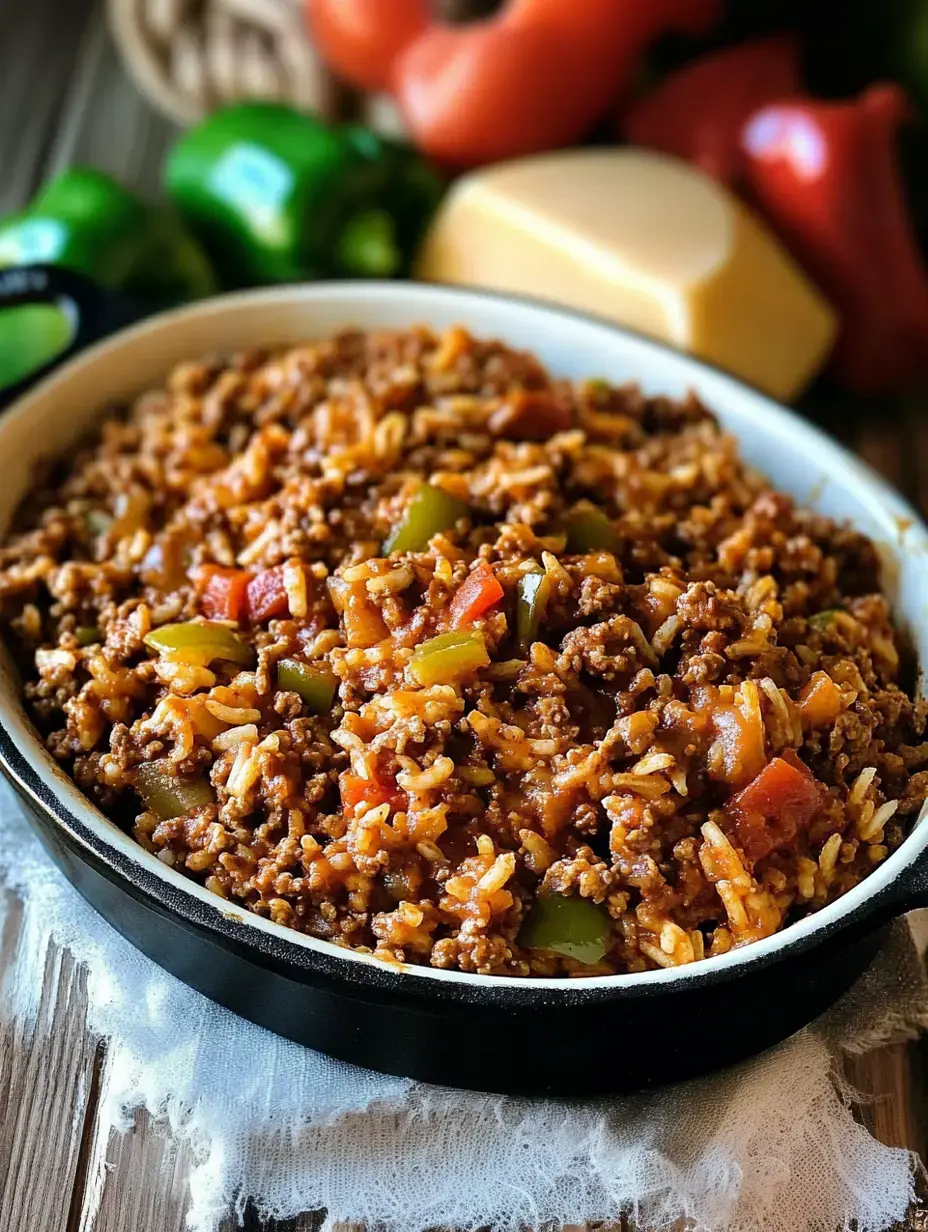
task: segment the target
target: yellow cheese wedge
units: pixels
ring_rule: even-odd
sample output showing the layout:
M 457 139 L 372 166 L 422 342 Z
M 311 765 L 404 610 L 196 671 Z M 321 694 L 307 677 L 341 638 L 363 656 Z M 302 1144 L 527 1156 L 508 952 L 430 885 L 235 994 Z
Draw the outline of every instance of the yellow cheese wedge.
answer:
M 537 296 L 609 318 L 709 360 L 778 398 L 792 399 L 817 370 L 835 338 L 837 321 L 830 306 L 763 223 L 728 191 L 684 162 L 644 150 L 622 148 L 569 151 L 497 165 L 458 180 L 441 208 L 424 243 L 415 274 L 421 279 L 470 285 Z

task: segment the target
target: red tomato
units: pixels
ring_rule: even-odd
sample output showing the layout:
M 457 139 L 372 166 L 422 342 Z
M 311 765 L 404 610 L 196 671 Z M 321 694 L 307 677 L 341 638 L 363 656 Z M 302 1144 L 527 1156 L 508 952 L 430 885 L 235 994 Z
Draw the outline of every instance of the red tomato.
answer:
M 392 66 L 398 54 L 427 27 L 431 19 L 428 0 L 308 0 L 309 21 L 315 43 L 332 69 L 357 87 L 372 91 L 384 91 L 390 87 Z
M 252 576 L 241 570 L 208 565 L 199 570 L 198 581 L 203 590 L 200 596 L 200 606 L 203 614 L 212 619 L 219 619 L 239 621 L 244 613 L 247 589 Z
M 456 593 L 451 604 L 451 628 L 456 629 L 472 623 L 502 599 L 504 592 L 491 567 L 488 563 L 481 561 L 470 573 Z
M 343 808 L 352 809 L 362 802 L 366 808 L 375 807 L 383 803 L 389 803 L 392 811 L 405 811 L 408 806 L 408 795 L 398 788 L 393 778 L 385 775 L 378 776 L 372 779 L 365 779 L 346 771 L 340 777 L 340 791 Z
M 737 837 L 746 857 L 754 864 L 774 850 L 792 845 L 800 831 L 805 830 L 824 803 L 824 788 L 802 764 L 778 756 L 770 762 L 751 783 L 730 798 L 725 809 L 733 820 Z
M 247 606 L 248 614 L 252 620 L 260 623 L 275 618 L 286 616 L 289 612 L 289 607 L 286 589 L 284 585 L 284 566 L 276 566 L 258 574 L 249 581 L 247 587 Z

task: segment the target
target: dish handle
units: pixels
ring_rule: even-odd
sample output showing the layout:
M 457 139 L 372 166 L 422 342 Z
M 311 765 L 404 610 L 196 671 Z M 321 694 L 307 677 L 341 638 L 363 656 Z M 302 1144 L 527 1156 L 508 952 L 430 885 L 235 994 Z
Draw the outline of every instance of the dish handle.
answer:
M 58 307 L 70 326 L 68 341 L 53 356 L 10 384 L 0 386 L 0 410 L 24 394 L 29 387 L 87 346 L 143 314 L 138 307 L 113 290 L 99 285 L 79 273 L 59 266 L 36 264 L 0 269 L 0 346 L 3 346 L 2 315 L 4 310 L 30 305 L 50 305 Z
M 917 909 L 928 908 L 928 846 L 926 846 L 904 870 L 881 892 L 879 899 L 880 915 L 887 920 Z M 928 818 L 922 821 L 922 826 L 928 826 Z

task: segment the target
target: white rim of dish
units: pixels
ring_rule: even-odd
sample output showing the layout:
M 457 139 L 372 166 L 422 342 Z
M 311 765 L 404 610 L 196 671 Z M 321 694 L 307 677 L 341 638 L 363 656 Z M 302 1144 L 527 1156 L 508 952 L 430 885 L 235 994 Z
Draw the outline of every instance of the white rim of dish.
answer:
M 671 360 L 707 377 L 732 397 L 727 416 L 747 422 L 763 414 L 769 430 L 781 439 L 786 453 L 812 452 L 820 460 L 823 474 L 840 477 L 847 487 L 853 487 L 876 521 L 882 523 L 897 555 L 912 553 L 924 557 L 928 568 L 928 530 L 914 509 L 877 474 L 816 427 L 745 384 L 710 365 L 608 321 L 537 300 L 449 286 L 408 283 L 332 282 L 269 288 L 220 296 L 154 316 L 93 346 L 36 385 L 0 417 L 0 457 L 4 452 L 4 436 L 12 424 L 28 417 L 37 400 L 64 389 L 77 374 L 133 342 L 183 321 L 237 313 L 243 309 L 339 299 L 363 304 L 378 301 L 400 305 L 421 302 L 427 319 L 426 305 L 437 300 L 466 307 L 503 306 L 598 331 L 603 335 L 622 336 L 653 357 Z M 406 964 L 388 964 L 367 954 L 278 925 L 208 891 L 147 852 L 90 803 L 44 748 L 19 700 L 0 684 L 0 721 L 31 770 L 98 839 L 178 892 L 193 896 L 220 920 L 231 918 L 274 939 L 340 959 L 421 978 L 472 985 L 558 991 L 617 989 L 678 982 L 721 973 L 770 957 L 782 949 L 835 925 L 899 878 L 928 845 L 928 803 L 923 808 L 909 835 L 895 852 L 842 897 L 770 936 L 724 954 L 681 966 L 650 971 L 575 978 L 550 978 L 485 975 Z M 30 785 L 8 768 L 28 794 L 35 797 Z M 25 746 L 13 734 L 20 726 L 27 730 Z M 746 401 L 748 412 L 730 408 Z M 82 837 L 71 830 L 72 838 L 84 845 Z

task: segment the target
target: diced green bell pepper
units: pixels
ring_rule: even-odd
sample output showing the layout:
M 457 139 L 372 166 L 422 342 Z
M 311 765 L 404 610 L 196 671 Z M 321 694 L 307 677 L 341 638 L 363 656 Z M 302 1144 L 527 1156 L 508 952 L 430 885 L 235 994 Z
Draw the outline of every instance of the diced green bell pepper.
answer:
M 91 645 L 101 640 L 101 630 L 96 626 L 78 626 L 75 630 L 75 635 L 80 645 L 84 647 Z
M 142 763 L 136 770 L 134 778 L 136 789 L 146 806 L 162 822 L 187 814 L 194 809 L 214 802 L 215 797 L 211 786 L 205 778 L 184 779 L 174 775 L 164 762 Z
M 459 520 L 471 514 L 468 506 L 442 489 L 424 482 L 418 489 L 408 504 L 401 520 L 383 545 L 384 556 L 397 552 L 413 552 L 424 551 L 433 536 L 453 528 Z
M 119 183 L 95 169 L 75 167 L 49 181 L 24 211 L 0 221 L 0 267 L 41 263 L 69 268 L 102 285 L 159 302 L 176 302 L 211 294 L 216 284 L 204 254 L 176 217 L 162 210 L 151 209 Z
M 580 554 L 601 550 L 606 551 L 616 551 L 619 545 L 619 539 L 611 520 L 599 509 L 592 505 L 586 504 L 569 513 L 566 523 L 568 552 Z
M 219 621 L 189 621 L 165 625 L 151 631 L 144 639 L 145 644 L 164 654 L 170 654 L 184 662 L 187 651 L 190 663 L 205 663 L 217 660 L 226 660 L 243 665 L 250 663 L 253 657 L 252 649 L 234 630 Z
M 548 950 L 586 964 L 597 964 L 609 949 L 612 930 L 611 921 L 605 910 L 586 899 L 549 893 L 537 899 L 520 930 L 519 944 L 528 949 Z
M 519 652 L 526 653 L 533 642 L 538 639 L 538 634 L 548 601 L 550 586 L 547 575 L 543 569 L 538 568 L 521 576 L 517 585 L 516 626 L 516 638 Z
M 417 683 L 424 686 L 442 683 L 452 683 L 488 665 L 490 661 L 482 631 L 471 630 L 450 632 L 431 639 L 416 648 L 410 664 L 410 672 Z
M 823 632 L 829 628 L 833 623 L 836 616 L 840 613 L 842 609 L 835 608 L 831 609 L 826 609 L 816 613 L 809 617 L 809 624 L 819 632 Z
M 328 667 L 314 666 L 290 658 L 280 660 L 277 665 L 277 682 L 279 690 L 296 692 L 314 714 L 326 714 L 331 710 L 337 686 L 337 678 Z

